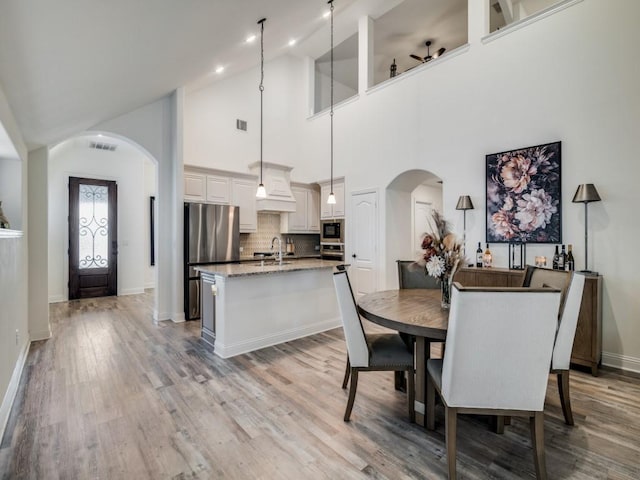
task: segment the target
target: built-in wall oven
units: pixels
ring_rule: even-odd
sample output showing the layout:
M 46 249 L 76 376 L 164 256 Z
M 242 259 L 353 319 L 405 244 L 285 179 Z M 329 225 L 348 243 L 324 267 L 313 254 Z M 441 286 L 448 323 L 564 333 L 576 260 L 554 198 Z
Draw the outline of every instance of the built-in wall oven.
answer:
M 322 221 L 321 226 L 321 232 L 320 251 L 322 259 L 329 259 L 341 261 L 344 261 L 344 220 L 332 220 L 330 221 Z

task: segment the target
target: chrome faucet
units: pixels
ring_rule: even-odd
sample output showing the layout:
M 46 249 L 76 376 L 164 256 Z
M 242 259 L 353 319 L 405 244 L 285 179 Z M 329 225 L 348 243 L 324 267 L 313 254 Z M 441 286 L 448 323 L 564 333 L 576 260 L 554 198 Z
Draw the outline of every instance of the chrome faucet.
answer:
M 278 254 L 277 258 L 279 262 L 280 265 L 282 265 L 282 248 L 281 241 L 280 237 L 275 236 L 277 237 L 273 237 L 271 245 L 271 250 L 275 249 L 274 248 L 274 242 L 277 241 L 278 245 Z

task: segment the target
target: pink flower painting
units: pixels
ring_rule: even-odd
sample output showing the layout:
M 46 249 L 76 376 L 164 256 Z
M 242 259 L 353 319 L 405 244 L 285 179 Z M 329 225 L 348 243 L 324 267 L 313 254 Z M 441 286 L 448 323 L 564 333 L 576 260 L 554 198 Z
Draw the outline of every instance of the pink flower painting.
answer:
M 487 242 L 494 243 L 521 242 L 526 243 L 561 243 L 560 178 L 561 142 L 547 144 L 486 156 L 487 180 Z

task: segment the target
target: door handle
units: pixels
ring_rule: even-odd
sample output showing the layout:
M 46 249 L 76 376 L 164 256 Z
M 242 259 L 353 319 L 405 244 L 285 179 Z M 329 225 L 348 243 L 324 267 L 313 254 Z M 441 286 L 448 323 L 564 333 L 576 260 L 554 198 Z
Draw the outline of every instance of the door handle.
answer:
M 356 254 L 354 254 L 356 253 L 352 254 L 352 258 L 356 258 Z

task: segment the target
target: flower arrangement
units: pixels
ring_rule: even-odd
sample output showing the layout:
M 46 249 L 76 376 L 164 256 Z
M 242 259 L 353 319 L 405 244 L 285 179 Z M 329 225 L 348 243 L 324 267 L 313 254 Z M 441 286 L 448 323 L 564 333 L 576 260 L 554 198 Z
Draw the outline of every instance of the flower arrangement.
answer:
M 447 222 L 440 213 L 434 210 L 432 216 L 431 222 L 433 227 L 432 233 L 425 233 L 423 238 L 421 247 L 424 251 L 424 253 L 417 263 L 423 264 L 426 269 L 426 273 L 442 282 L 449 283 L 456 271 L 462 259 L 461 246 L 457 241 L 456 236 L 449 229 Z

